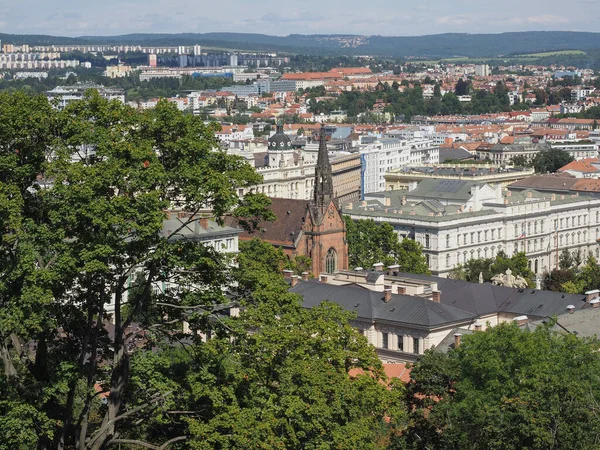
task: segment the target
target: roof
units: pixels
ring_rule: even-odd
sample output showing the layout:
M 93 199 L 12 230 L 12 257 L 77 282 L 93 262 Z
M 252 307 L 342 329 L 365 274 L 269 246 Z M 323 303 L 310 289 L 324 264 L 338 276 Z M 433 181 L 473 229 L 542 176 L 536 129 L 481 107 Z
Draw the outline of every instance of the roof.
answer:
M 176 231 L 178 233 L 171 237 L 171 240 L 178 240 L 185 239 L 189 240 L 215 237 L 233 233 L 238 234 L 243 230 L 231 226 L 221 225 L 212 220 L 194 220 L 186 224 L 189 219 L 174 218 L 163 221 L 163 228 L 161 232 L 161 236 L 167 236 Z
M 441 304 L 451 306 L 480 316 L 500 312 L 531 317 L 548 317 L 567 313 L 566 306 L 573 304 L 578 310 L 585 306 L 585 295 L 575 294 L 568 294 L 557 292 L 533 289 L 517 289 L 493 285 L 489 283 L 477 283 L 432 276 L 400 273 L 399 276 L 410 277 L 439 283 L 438 288 L 441 292 Z
M 393 294 L 389 302 L 383 302 L 383 292 L 374 291 L 355 285 L 336 285 L 324 283 L 314 280 L 301 281 L 295 286 L 290 288 L 290 292 L 296 293 L 304 297 L 303 306 L 309 308 L 316 306 L 327 300 L 337 304 L 349 311 L 355 312 L 360 319 L 396 322 L 426 328 L 436 328 L 459 323 L 467 323 L 475 319 L 475 314 L 445 304 L 437 303 L 425 298 L 406 295 Z
M 472 197 L 471 191 L 474 186 L 479 186 L 482 184 L 459 180 L 439 179 L 425 179 L 420 181 L 416 188 L 408 194 L 411 198 L 419 197 L 424 198 L 430 197 L 443 199 L 468 200 Z
M 558 175 L 537 175 L 525 178 L 511 183 L 508 187 L 511 189 L 533 188 L 537 190 L 549 190 L 570 191 L 578 180 L 570 175 L 565 173 Z
M 448 160 L 459 160 L 474 159 L 474 155 L 468 151 L 461 148 L 452 148 L 448 149 L 440 149 L 439 154 L 439 158 L 440 164 Z
M 309 201 L 305 200 L 301 200 L 278 198 L 271 198 L 271 209 L 277 218 L 274 222 L 260 222 L 257 229 L 254 233 L 249 233 L 245 231 L 240 234 L 240 239 L 246 240 L 257 237 L 274 245 L 283 246 L 295 246 L 296 239 L 302 230 L 305 216 Z M 238 226 L 238 221 L 232 217 L 228 217 L 225 222 L 231 226 Z
M 558 170 L 559 172 L 570 171 L 580 172 L 587 173 L 594 173 L 600 171 L 600 169 L 597 164 L 600 163 L 600 159 L 596 158 L 584 158 L 586 159 L 576 160 L 571 162 L 562 167 Z

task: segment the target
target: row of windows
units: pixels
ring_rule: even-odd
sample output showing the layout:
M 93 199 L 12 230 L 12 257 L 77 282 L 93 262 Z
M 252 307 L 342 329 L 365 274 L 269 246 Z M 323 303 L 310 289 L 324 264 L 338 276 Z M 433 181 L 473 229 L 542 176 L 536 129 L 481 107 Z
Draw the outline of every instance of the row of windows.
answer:
M 386 333 L 382 333 L 381 348 L 386 349 L 396 350 L 406 352 L 411 352 L 419 355 L 419 338 L 415 337 L 411 339 L 409 336 L 409 347 L 412 342 L 412 348 L 404 348 L 404 335 L 395 335 L 392 333 Z M 391 348 L 391 342 L 393 336 L 397 336 L 397 348 Z
M 493 241 L 501 238 L 502 228 L 496 228 L 498 229 L 493 229 L 474 232 L 460 234 L 459 232 L 457 235 L 457 245 L 464 245 L 490 241 Z M 451 248 L 451 235 L 447 233 L 446 238 L 446 248 Z M 428 235 L 426 235 L 426 244 L 428 241 Z

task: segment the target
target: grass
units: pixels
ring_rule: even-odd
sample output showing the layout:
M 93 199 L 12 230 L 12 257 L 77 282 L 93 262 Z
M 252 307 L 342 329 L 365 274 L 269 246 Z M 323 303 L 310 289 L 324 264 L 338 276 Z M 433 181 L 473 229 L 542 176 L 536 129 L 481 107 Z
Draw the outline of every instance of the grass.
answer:
M 534 53 L 518 55 L 515 57 L 546 57 L 550 56 L 571 55 L 585 55 L 586 52 L 579 50 L 563 50 L 561 51 L 553 51 Z

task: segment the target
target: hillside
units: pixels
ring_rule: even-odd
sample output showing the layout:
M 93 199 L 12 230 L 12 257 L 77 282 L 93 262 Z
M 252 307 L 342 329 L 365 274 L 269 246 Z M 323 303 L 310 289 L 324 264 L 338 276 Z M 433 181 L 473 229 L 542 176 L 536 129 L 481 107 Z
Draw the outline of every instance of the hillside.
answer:
M 0 35 L 2 42 L 41 44 L 55 43 L 60 44 L 86 43 L 101 44 L 182 45 L 200 44 L 207 47 L 228 48 L 259 51 L 273 51 L 319 55 L 368 55 L 388 57 L 397 57 L 448 58 L 458 56 L 477 58 L 575 49 L 583 51 L 600 48 L 600 33 L 582 32 L 538 32 L 532 31 L 495 34 L 473 34 L 459 33 L 417 36 L 307 35 L 272 36 L 261 34 L 239 33 L 208 33 L 200 34 L 192 33 L 170 34 L 131 34 L 115 36 L 84 36 L 72 38 L 37 35 Z

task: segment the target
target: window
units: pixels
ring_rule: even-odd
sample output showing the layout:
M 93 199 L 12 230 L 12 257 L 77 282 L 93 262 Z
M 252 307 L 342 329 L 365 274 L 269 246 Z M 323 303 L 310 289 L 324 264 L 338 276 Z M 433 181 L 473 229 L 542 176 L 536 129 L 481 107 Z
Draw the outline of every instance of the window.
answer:
M 538 234 L 537 233 L 538 222 L 536 220 L 534 223 L 534 233 Z
M 518 229 L 518 225 L 516 223 L 514 226 L 514 233 L 515 237 L 518 237 L 519 235 Z
M 557 229 L 558 229 L 558 219 L 555 219 L 554 222 L 554 228 Z
M 425 248 L 430 248 L 430 236 L 429 234 L 425 234 Z
M 400 351 L 404 351 L 404 346 L 403 337 L 404 336 L 400 335 L 398 337 L 398 350 Z
M 477 233 L 477 242 L 481 242 L 481 231 L 480 231 L 478 232 Z
M 563 218 L 561 218 L 560 221 L 560 227 L 562 230 L 563 226 Z
M 328 252 L 326 256 L 325 263 L 326 272 L 329 273 L 334 273 L 337 268 L 337 252 L 332 247 Z
M 494 240 L 495 238 L 495 231 L 493 228 L 491 231 L 491 239 Z
M 474 243 L 474 239 L 475 233 L 473 232 L 471 232 L 471 243 Z
M 446 248 L 449 248 L 450 246 L 450 235 L 448 235 L 450 234 L 446 235 Z
M 488 232 L 486 229 L 484 232 L 484 241 L 487 241 L 488 239 Z
M 428 254 L 425 255 L 426 261 L 426 263 L 429 268 L 430 266 L 430 255 Z
M 382 333 L 382 348 L 387 349 L 389 348 L 389 337 L 388 333 Z
M 446 267 L 450 267 L 450 254 L 447 254 L 446 257 Z
M 419 352 L 419 338 L 413 338 L 413 353 L 418 354 Z
M 467 243 L 467 233 L 464 233 L 463 236 L 463 244 L 466 245 Z

